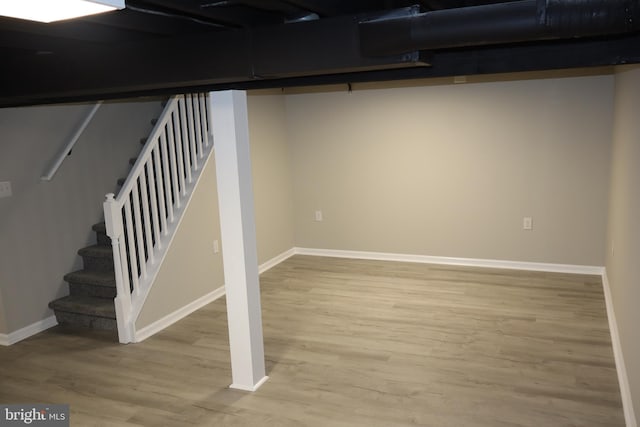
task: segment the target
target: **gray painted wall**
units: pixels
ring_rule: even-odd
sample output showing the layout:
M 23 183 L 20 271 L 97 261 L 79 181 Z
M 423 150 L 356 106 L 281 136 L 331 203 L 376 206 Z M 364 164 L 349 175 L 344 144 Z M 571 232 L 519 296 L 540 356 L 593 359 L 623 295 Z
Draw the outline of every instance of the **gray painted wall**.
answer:
M 495 81 L 458 85 L 411 82 L 371 85 L 348 93 L 345 87 L 286 95 L 286 126 L 293 167 L 295 245 L 303 247 L 599 266 L 604 264 L 614 77 L 608 74 L 582 77 L 515 80 L 500 75 Z M 523 217 L 533 216 L 533 231 L 524 231 L 522 225 Z M 314 221 L 314 210 L 323 210 L 324 221 Z
M 0 290 L 0 334 L 6 334 L 8 331 L 5 318 L 4 310 L 4 306 L 2 297 L 2 293 Z
M 640 313 L 637 306 L 640 301 L 640 227 L 638 223 L 640 217 L 640 121 L 638 115 L 640 108 L 640 67 L 621 68 L 616 74 L 615 97 L 615 121 L 613 136 L 612 167 L 609 212 L 608 241 L 606 269 L 611 289 L 613 303 L 623 355 L 628 375 L 636 418 L 640 417 Z
M 286 122 L 285 99 L 281 94 L 270 91 L 254 91 L 249 93 L 248 102 L 254 198 L 256 217 L 256 228 L 259 263 L 263 263 L 276 256 L 294 247 L 293 208 L 293 188 L 289 150 L 286 137 Z
M 136 329 L 141 329 L 197 300 L 224 285 L 224 275 L 222 261 L 222 253 L 214 253 L 213 246 L 214 239 L 220 240 L 219 217 L 216 184 L 215 159 L 213 153 L 208 161 L 165 257 L 143 308 L 136 322 Z
M 116 180 L 128 171 L 128 159 L 140 151 L 139 139 L 148 135 L 151 129 L 150 120 L 158 115 L 161 110 L 160 103 L 148 101 L 110 102 L 102 106 L 52 182 L 41 182 L 40 177 L 70 136 L 91 106 L 86 104 L 0 109 L 0 181 L 11 181 L 13 189 L 13 197 L 0 199 L 0 288 L 4 302 L 5 332 L 9 333 L 49 317 L 54 313 L 46 306 L 51 300 L 68 294 L 68 287 L 63 280 L 63 275 L 81 267 L 81 259 L 75 252 L 80 248 L 95 241 L 90 226 L 102 219 L 102 204 L 105 193 L 116 191 Z

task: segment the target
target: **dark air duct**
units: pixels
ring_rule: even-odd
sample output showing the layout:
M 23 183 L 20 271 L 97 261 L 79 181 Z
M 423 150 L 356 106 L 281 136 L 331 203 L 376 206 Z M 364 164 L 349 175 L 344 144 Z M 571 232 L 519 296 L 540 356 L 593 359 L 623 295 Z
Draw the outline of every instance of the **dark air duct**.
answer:
M 404 9 L 404 16 L 387 15 L 360 23 L 360 39 L 362 53 L 368 56 L 381 56 L 421 50 L 513 43 L 537 40 L 547 40 L 628 33 L 640 30 L 640 0 L 522 0 L 517 1 L 420 13 L 416 7 Z

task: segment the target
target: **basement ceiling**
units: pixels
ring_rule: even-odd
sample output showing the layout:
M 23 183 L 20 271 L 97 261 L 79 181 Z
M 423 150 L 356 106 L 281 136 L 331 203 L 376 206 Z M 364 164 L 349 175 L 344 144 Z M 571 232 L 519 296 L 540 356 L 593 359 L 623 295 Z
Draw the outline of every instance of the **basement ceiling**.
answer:
M 0 107 L 165 94 L 194 90 L 245 89 L 511 72 L 640 63 L 640 0 L 412 0 L 127 0 L 125 9 L 97 16 L 48 24 L 0 17 L 0 54 L 2 59 L 0 86 Z

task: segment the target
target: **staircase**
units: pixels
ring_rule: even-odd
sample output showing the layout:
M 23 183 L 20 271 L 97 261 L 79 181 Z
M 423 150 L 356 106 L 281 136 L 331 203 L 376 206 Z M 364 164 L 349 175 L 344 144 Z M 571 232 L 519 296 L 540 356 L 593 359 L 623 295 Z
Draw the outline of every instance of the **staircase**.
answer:
M 149 137 L 140 141 L 144 146 L 138 157 L 130 160 L 132 168 L 127 178 L 118 180 L 120 188 L 118 195 L 108 194 L 104 203 L 105 221 L 94 225 L 93 230 L 96 234 L 96 244 L 81 249 L 77 252 L 83 259 L 84 269 L 67 274 L 64 278 L 69 284 L 70 295 L 50 302 L 49 306 L 55 313 L 58 323 L 96 329 L 117 331 L 120 343 L 136 342 L 135 322 L 143 307 L 168 248 L 205 165 L 214 148 L 209 127 L 209 114 L 206 94 L 173 96 L 158 119 L 152 121 L 153 129 Z
M 49 306 L 54 312 L 58 323 L 62 325 L 70 325 L 85 328 L 103 330 L 117 331 L 116 313 L 114 303 L 114 299 L 117 295 L 111 239 L 107 235 L 104 221 L 93 225 L 92 230 L 96 235 L 96 244 L 79 250 L 77 254 L 83 258 L 83 269 L 66 274 L 63 279 L 68 283 L 70 295 L 50 302 Z M 119 178 L 117 182 L 118 188 L 123 185 L 127 178 Z M 133 166 L 138 157 L 129 159 L 129 165 Z M 142 138 L 139 143 L 143 145 L 147 142 L 147 138 Z M 155 118 L 150 125 L 156 125 Z
M 69 284 L 70 295 L 50 302 L 49 307 L 54 310 L 58 324 L 79 326 L 86 328 L 117 331 L 117 327 L 115 307 L 113 301 L 116 296 L 116 287 L 113 257 L 110 240 L 106 234 L 104 222 L 96 224 L 92 228 L 96 235 L 97 244 L 80 249 L 78 253 L 83 259 L 84 269 L 69 273 L 63 277 Z

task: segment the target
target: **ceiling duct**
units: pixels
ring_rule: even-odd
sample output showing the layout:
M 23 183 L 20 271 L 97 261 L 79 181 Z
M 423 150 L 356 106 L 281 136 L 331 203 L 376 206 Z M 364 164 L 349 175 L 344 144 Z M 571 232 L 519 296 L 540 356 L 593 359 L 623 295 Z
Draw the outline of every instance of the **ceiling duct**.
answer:
M 360 39 L 362 54 L 369 56 L 380 56 L 404 53 L 412 51 L 512 43 L 539 40 L 548 40 L 629 33 L 640 30 L 640 0 L 522 0 L 510 2 L 442 10 L 421 13 L 415 8 L 404 9 L 404 16 L 387 15 L 360 22 Z

